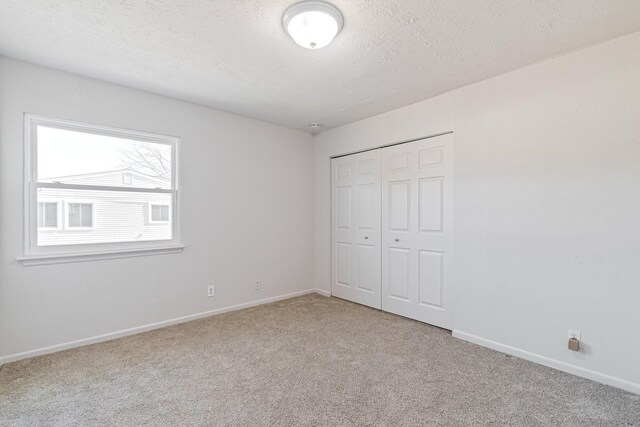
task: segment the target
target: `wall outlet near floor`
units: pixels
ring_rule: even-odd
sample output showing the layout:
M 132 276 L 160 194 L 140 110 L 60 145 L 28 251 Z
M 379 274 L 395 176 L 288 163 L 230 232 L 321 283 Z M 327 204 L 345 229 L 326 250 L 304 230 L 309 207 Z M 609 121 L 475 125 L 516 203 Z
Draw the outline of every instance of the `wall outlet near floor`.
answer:
M 254 290 L 259 291 L 261 288 L 261 284 L 260 280 L 255 280 L 255 283 Z
M 576 351 L 576 352 L 580 351 L 581 341 L 581 335 L 580 331 L 570 330 L 568 332 L 568 349 L 572 351 Z
M 209 285 L 207 289 L 207 297 L 212 297 L 216 294 L 215 293 L 214 285 Z

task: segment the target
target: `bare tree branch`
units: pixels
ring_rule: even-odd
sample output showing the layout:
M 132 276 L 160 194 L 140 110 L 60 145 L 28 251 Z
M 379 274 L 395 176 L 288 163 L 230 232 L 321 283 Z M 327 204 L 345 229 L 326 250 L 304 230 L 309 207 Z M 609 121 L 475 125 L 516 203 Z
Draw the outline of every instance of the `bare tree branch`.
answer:
M 136 143 L 131 145 L 128 149 L 120 152 L 120 159 L 127 168 L 146 176 L 166 181 L 170 181 L 171 177 L 170 160 L 166 155 L 165 150 L 155 144 L 140 144 Z

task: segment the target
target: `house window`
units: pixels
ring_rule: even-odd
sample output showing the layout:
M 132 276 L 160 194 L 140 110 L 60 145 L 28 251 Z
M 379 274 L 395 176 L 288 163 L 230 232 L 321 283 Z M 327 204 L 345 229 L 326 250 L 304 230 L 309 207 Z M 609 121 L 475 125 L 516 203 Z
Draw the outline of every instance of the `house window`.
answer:
M 37 205 L 37 224 L 38 228 L 51 229 L 55 229 L 59 228 L 58 215 L 59 213 L 58 208 L 59 204 L 56 202 L 39 202 Z
M 68 228 L 93 228 L 93 203 L 67 203 L 67 224 Z
M 170 219 L 169 205 L 150 204 L 150 222 L 156 223 L 159 222 L 168 222 Z
M 181 248 L 178 237 L 177 211 L 178 189 L 176 184 L 178 138 L 54 119 L 25 115 L 25 133 L 26 155 L 25 168 L 25 249 L 24 260 L 43 258 L 71 258 L 85 254 L 143 253 L 175 252 Z M 148 222 L 158 223 L 156 227 L 148 227 Z M 55 234 L 46 231 L 56 228 Z

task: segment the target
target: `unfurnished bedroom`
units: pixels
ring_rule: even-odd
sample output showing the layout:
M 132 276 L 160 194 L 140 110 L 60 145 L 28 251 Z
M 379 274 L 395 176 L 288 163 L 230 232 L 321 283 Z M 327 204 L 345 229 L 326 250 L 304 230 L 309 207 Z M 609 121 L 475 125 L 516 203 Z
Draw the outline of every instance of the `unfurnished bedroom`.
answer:
M 0 426 L 142 426 L 640 426 L 640 0 L 274 0 L 120 0 L 5 0 L 0 3 Z

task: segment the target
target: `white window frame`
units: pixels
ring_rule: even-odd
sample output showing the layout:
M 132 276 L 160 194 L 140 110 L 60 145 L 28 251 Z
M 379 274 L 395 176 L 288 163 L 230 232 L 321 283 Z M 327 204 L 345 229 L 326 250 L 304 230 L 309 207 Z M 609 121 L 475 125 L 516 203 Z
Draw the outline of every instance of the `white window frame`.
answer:
M 95 207 L 96 205 L 96 201 L 87 199 L 70 199 L 65 201 L 64 205 L 65 207 L 64 217 L 65 223 L 65 230 L 69 231 L 73 231 L 78 230 L 78 231 L 87 230 L 91 230 L 95 229 L 96 219 L 95 215 L 96 211 Z M 71 226 L 69 223 L 69 215 L 70 213 L 69 204 L 91 204 L 92 224 L 90 227 L 82 226 Z
M 36 226 L 37 224 L 37 204 L 43 203 L 44 204 L 49 204 L 53 203 L 56 204 L 57 220 L 56 227 L 48 227 L 42 226 L 44 227 L 37 226 L 37 228 L 40 232 L 53 231 L 58 231 L 62 229 L 62 210 L 61 208 L 62 204 L 62 200 L 48 199 L 47 198 L 37 201 L 36 208 Z
M 35 115 L 26 113 L 24 118 L 24 232 L 23 255 L 17 258 L 24 265 L 36 265 L 95 260 L 181 252 L 184 247 L 180 240 L 178 167 L 179 163 L 178 151 L 180 138 L 79 122 Z M 170 211 L 172 239 L 138 242 L 92 243 L 83 244 L 40 246 L 37 245 L 38 230 L 37 223 L 37 193 L 39 188 L 51 188 L 129 192 L 170 194 L 172 201 Z M 42 126 L 107 136 L 119 137 L 144 142 L 149 142 L 169 145 L 172 150 L 171 189 L 87 185 L 79 184 L 46 183 L 37 181 L 37 126 Z M 93 222 L 94 228 L 96 223 L 94 202 Z M 90 201 L 77 200 L 78 203 L 87 203 Z M 82 230 L 82 228 L 74 227 L 70 230 Z M 65 224 L 67 216 L 65 211 Z
M 170 205 L 165 203 L 155 203 L 149 202 L 148 207 L 149 223 L 152 224 L 166 224 L 170 222 L 170 219 L 166 221 L 160 220 L 153 220 L 152 207 L 155 206 L 166 206 L 168 209 L 169 214 L 169 218 L 171 218 L 172 210 Z

